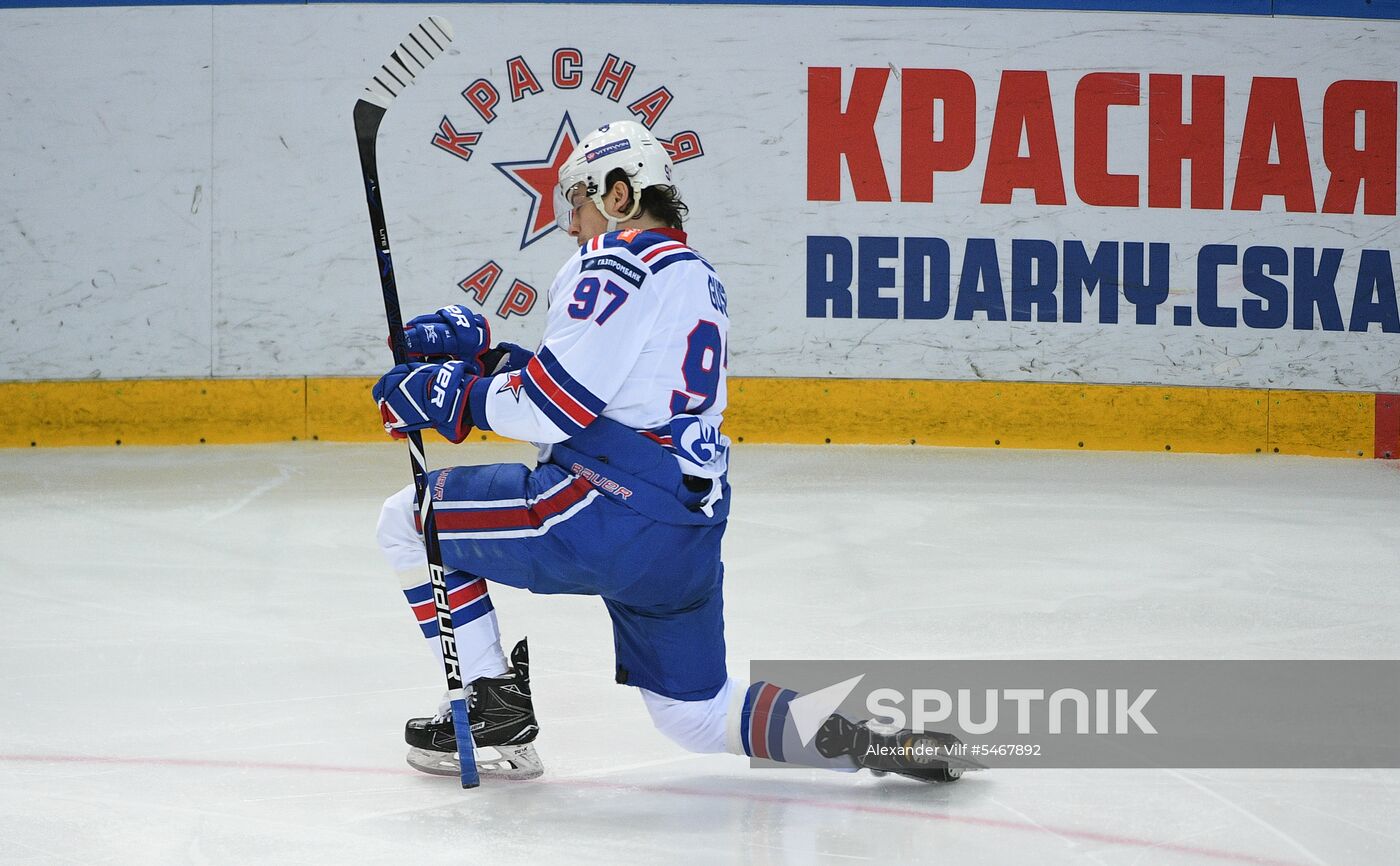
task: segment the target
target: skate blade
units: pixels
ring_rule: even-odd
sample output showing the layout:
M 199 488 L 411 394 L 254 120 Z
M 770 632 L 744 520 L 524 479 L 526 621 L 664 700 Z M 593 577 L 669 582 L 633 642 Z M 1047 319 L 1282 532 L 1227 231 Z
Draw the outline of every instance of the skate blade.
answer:
M 532 743 L 517 746 L 479 747 L 476 752 L 476 762 L 479 776 L 484 779 L 494 779 L 510 781 L 523 781 L 540 777 L 544 771 L 543 765 Z M 430 751 L 411 747 L 408 752 L 407 763 L 415 769 L 428 774 L 453 777 L 460 777 L 460 762 L 456 753 Z M 494 756 L 482 753 L 484 749 L 494 752 Z
M 410 747 L 406 759 L 408 764 L 415 769 L 428 774 L 444 776 L 460 777 L 460 761 L 455 753 L 439 752 Z
M 963 772 L 988 770 L 988 766 L 964 754 L 955 754 L 948 751 L 946 747 L 938 745 L 936 741 L 930 740 L 935 743 L 935 753 L 942 751 L 942 754 L 937 754 L 937 761 L 943 764 L 952 780 L 960 778 Z
M 893 774 L 907 777 L 928 783 L 949 783 L 958 781 L 966 772 L 982 771 L 989 769 L 986 765 L 965 756 L 944 753 L 926 766 L 913 766 L 903 769 L 890 767 L 882 768 L 868 768 L 874 777 L 881 777 Z
M 928 784 L 946 784 L 956 782 L 962 777 L 964 772 L 963 768 L 950 766 L 941 769 L 941 775 L 939 770 L 914 770 L 908 771 L 873 769 L 868 768 L 871 775 L 877 778 L 882 778 L 888 776 L 897 776 Z
M 911 772 L 902 772 L 893 770 L 867 769 L 873 777 L 880 778 L 892 775 L 904 777 L 927 783 L 954 782 L 960 779 L 965 772 L 964 768 L 951 766 L 944 768 L 945 777 L 937 778 L 920 775 L 915 775 Z
M 544 769 L 542 762 L 532 743 L 510 746 L 485 747 L 498 753 L 498 757 L 481 756 L 479 749 L 476 761 L 481 778 L 501 779 L 511 781 L 522 781 L 537 778 L 543 775 Z

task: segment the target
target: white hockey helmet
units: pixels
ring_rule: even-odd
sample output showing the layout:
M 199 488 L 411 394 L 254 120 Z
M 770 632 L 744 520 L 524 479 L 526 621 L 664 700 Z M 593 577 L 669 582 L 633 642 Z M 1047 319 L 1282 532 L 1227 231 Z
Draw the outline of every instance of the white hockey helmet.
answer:
M 641 192 L 648 187 L 673 185 L 673 164 L 664 146 L 649 130 L 637 122 L 624 120 L 606 124 L 583 138 L 560 170 L 556 212 L 558 223 L 566 232 L 570 229 L 575 208 L 586 195 L 608 220 L 608 231 L 615 230 L 617 223 L 634 218 L 641 211 Z M 603 203 L 605 181 L 608 174 L 619 167 L 627 173 L 633 194 L 632 212 L 616 218 L 608 215 Z

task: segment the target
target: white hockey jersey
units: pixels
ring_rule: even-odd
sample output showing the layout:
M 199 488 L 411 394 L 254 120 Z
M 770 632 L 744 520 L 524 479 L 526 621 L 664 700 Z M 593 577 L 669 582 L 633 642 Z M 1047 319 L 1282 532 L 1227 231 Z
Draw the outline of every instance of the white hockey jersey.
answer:
M 478 426 L 508 437 L 545 445 L 569 439 L 601 415 L 644 433 L 674 451 L 685 473 L 716 478 L 727 470 L 728 439 L 719 432 L 726 406 L 728 322 L 726 292 L 712 266 L 687 246 L 685 233 L 674 229 L 620 231 L 601 235 L 584 244 L 563 266 L 549 289 L 546 331 L 535 357 L 521 370 L 481 380 L 470 391 L 471 409 Z

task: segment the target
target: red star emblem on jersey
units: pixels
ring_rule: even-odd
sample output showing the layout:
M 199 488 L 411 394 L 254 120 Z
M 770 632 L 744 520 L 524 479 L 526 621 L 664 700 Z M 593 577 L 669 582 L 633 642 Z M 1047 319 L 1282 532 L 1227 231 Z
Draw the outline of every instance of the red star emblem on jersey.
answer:
M 536 160 L 494 163 L 495 167 L 531 198 L 531 202 L 521 241 L 522 250 L 556 229 L 554 191 L 558 182 L 558 172 L 576 147 L 579 138 L 566 111 L 546 156 Z
M 519 402 L 521 390 L 523 389 L 523 379 L 521 371 L 516 371 L 509 374 L 505 383 L 498 389 L 497 393 L 502 393 L 508 390 L 511 391 L 516 401 Z

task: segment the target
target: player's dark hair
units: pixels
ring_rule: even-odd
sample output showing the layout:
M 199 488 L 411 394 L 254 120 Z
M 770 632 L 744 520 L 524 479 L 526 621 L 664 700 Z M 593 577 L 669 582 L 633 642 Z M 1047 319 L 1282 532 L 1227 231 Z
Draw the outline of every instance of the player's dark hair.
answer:
M 688 206 L 683 202 L 674 186 L 657 185 L 645 188 L 642 192 L 640 200 L 642 212 L 646 213 L 674 229 L 682 229 L 684 220 L 688 215 Z M 611 189 L 615 183 L 620 181 L 627 182 L 630 177 L 623 168 L 614 168 L 605 179 L 605 188 Z M 627 208 L 631 207 L 630 194 L 631 185 L 628 183 L 629 197 Z

